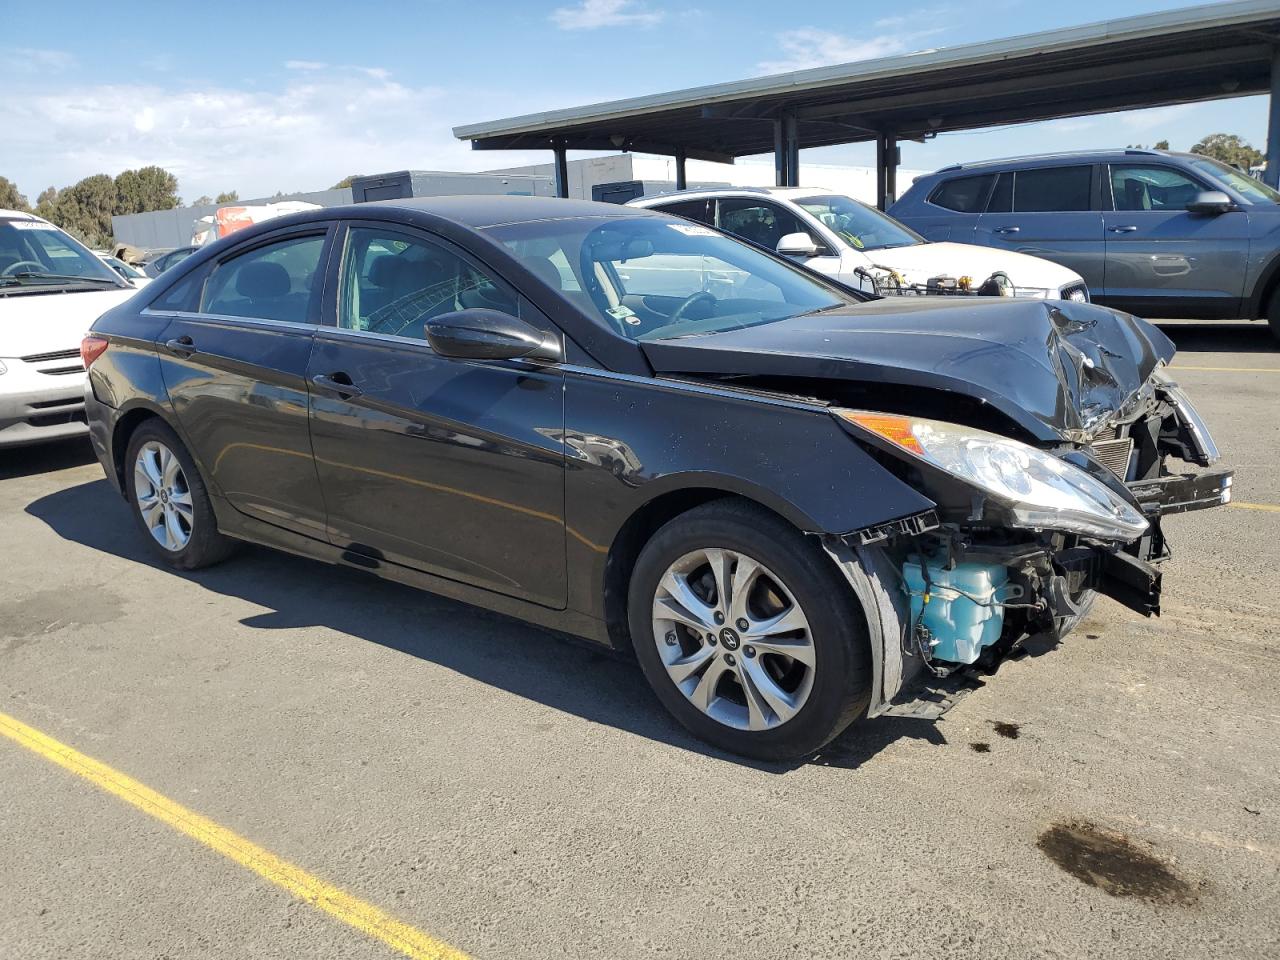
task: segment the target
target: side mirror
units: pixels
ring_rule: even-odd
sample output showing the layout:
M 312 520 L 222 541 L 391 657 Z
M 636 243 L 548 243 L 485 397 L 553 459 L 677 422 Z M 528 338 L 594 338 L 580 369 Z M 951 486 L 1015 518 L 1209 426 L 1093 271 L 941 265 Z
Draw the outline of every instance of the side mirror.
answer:
M 440 315 L 426 321 L 426 338 L 435 352 L 444 357 L 478 360 L 506 360 L 523 358 L 553 360 L 561 360 L 561 350 L 554 337 L 513 316 L 500 311 L 484 308 L 470 308 Z
M 783 236 L 777 243 L 776 252 L 787 257 L 812 257 L 819 255 L 820 249 L 809 234 L 804 232 L 796 232 Z
M 1192 202 L 1187 205 L 1187 210 L 1194 213 L 1216 215 L 1229 212 L 1237 207 L 1226 193 L 1219 191 L 1202 191 L 1196 195 Z

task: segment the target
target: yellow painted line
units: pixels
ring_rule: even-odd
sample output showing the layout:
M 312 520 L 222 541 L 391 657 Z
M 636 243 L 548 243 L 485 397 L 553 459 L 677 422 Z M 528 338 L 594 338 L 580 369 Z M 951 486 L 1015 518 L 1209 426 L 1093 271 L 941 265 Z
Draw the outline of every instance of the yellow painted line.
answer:
M 1229 505 L 1240 508 L 1280 513 L 1280 505 L 1268 504 L 1262 504 L 1243 502 L 1232 500 Z
M 0 712 L 0 733 L 19 745 L 68 770 L 286 890 L 311 905 L 414 960 L 468 960 L 467 955 L 445 943 L 386 914 L 382 910 L 335 887 L 293 865 L 239 835 L 161 795 L 141 783 L 7 715 Z
M 1280 368 L 1223 367 L 1213 366 L 1187 366 L 1176 364 L 1168 368 L 1173 371 L 1180 371 L 1184 370 L 1191 371 L 1228 372 L 1251 373 L 1280 373 Z

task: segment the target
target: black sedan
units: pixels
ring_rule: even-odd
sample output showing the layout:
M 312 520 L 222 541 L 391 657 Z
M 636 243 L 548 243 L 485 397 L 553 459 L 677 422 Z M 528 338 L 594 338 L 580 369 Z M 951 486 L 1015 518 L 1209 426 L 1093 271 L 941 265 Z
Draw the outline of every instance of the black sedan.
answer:
M 1207 467 L 1218 455 L 1203 423 L 1167 371 L 1173 345 L 1144 321 L 1090 304 L 972 297 L 873 300 L 715 230 L 652 211 L 554 199 L 453 197 L 321 209 L 253 227 L 197 252 L 97 323 L 82 347 L 90 379 L 87 407 L 95 451 L 160 558 L 184 570 L 222 561 L 242 539 L 381 575 L 634 653 L 659 699 L 685 726 L 719 747 L 760 758 L 798 757 L 819 748 L 855 719 L 884 713 L 919 680 L 999 659 L 1032 633 L 1064 634 L 1084 616 L 1098 591 L 1148 615 L 1159 610 L 1162 514 L 1222 504 L 1230 497 L 1230 473 L 1167 469 L 1174 460 Z

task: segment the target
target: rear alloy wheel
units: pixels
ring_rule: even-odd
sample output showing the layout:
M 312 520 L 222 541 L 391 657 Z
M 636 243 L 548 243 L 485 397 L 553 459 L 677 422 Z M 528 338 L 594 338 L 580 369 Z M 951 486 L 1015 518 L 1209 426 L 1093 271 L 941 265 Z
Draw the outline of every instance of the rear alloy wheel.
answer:
M 790 760 L 808 755 L 827 743 L 866 710 L 871 687 L 867 622 L 848 582 L 814 539 L 808 538 L 775 514 L 744 501 L 722 499 L 691 510 L 660 528 L 637 558 L 629 591 L 629 624 L 637 659 L 660 700 L 695 735 L 723 749 L 761 760 Z
M 202 479 L 190 455 L 173 430 L 158 419 L 145 421 L 131 436 L 126 457 L 126 487 L 136 520 L 160 556 L 170 565 L 183 569 L 196 569 L 221 561 L 232 551 L 235 542 L 218 532 L 212 506 Z

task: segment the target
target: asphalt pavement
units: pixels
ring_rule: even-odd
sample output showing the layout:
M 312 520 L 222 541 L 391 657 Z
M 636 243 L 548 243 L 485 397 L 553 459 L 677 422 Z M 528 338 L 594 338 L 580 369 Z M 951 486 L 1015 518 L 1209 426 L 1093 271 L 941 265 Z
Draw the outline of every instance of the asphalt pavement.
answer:
M 893 718 L 855 727 L 812 762 L 777 767 L 745 763 L 696 742 L 661 711 L 635 666 L 522 624 L 360 574 L 254 548 L 210 570 L 185 575 L 157 565 L 83 443 L 0 453 L 0 726 L 6 715 L 165 798 L 144 803 L 133 785 L 112 792 L 57 752 L 0 735 L 0 957 L 218 958 L 395 957 L 384 927 L 345 920 L 321 894 L 300 895 L 279 879 L 293 868 L 422 933 L 425 943 L 446 944 L 475 958 L 1033 958 L 1280 957 L 1280 352 L 1260 325 L 1174 326 L 1180 376 L 1236 472 L 1236 506 L 1170 519 L 1164 616 L 1147 621 L 1106 599 L 1067 642 L 1006 663 L 937 723 Z M 183 821 L 196 815 L 280 860 L 280 869 L 218 846 Z

